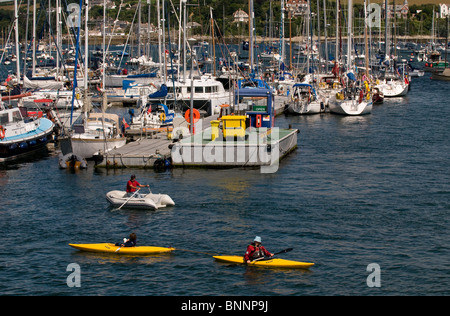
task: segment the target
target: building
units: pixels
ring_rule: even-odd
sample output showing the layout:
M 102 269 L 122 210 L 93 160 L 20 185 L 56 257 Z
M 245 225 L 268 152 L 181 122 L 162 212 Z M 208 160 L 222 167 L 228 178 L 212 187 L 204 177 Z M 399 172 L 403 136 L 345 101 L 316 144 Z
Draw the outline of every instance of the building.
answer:
M 249 19 L 249 15 L 244 11 L 240 9 L 238 11 L 234 12 L 233 16 L 234 20 L 235 23 L 241 22 L 248 23 Z
M 286 4 L 286 10 L 291 12 L 294 15 L 292 16 L 297 16 L 305 14 L 307 11 L 307 0 L 288 0 Z
M 450 4 L 439 4 L 439 18 L 447 18 L 445 17 L 450 16 Z
M 395 14 L 397 18 L 407 19 L 408 18 L 409 8 L 408 1 L 406 0 L 404 0 L 403 4 L 395 5 Z M 393 5 L 388 5 L 388 10 L 387 10 L 389 19 L 394 17 L 394 10 Z M 385 11 L 385 4 L 383 1 L 382 6 L 382 10 L 384 14 Z

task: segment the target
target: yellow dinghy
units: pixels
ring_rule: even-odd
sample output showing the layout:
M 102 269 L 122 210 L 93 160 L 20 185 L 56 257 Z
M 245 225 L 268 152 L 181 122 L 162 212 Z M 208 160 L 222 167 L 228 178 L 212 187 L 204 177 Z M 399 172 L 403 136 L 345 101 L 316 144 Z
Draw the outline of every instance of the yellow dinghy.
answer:
M 175 250 L 175 248 L 169 247 L 142 246 L 130 247 L 123 247 L 117 246 L 112 243 L 97 243 L 93 244 L 69 244 L 69 246 L 82 251 L 102 253 L 132 254 L 133 255 L 144 255 L 160 253 L 169 252 Z
M 242 256 L 213 256 L 217 261 L 240 264 L 246 264 L 252 266 L 270 267 L 281 268 L 294 268 L 307 269 L 315 264 L 313 263 L 303 262 L 288 260 L 277 258 L 273 258 L 261 260 L 252 261 L 251 263 L 245 263 Z

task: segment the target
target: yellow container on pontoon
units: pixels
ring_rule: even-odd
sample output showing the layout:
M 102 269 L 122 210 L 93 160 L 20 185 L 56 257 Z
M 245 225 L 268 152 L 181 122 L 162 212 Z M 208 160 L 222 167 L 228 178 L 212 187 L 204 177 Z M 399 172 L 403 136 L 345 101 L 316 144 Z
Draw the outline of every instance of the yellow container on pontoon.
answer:
M 246 122 L 245 124 L 246 116 L 244 115 L 228 115 L 222 117 L 223 135 L 224 138 L 229 137 L 240 137 L 245 138 Z

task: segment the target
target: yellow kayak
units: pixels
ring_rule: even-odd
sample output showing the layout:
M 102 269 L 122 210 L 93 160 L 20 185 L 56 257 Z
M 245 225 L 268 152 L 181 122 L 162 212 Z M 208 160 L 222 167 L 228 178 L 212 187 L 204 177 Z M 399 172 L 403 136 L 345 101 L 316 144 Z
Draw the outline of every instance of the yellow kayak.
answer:
M 296 268 L 307 269 L 315 264 L 313 263 L 303 262 L 288 260 L 277 258 L 273 258 L 271 259 L 267 259 L 254 261 L 248 264 L 249 265 L 260 266 L 265 267 L 288 268 Z M 242 256 L 212 256 L 217 260 L 223 262 L 231 263 L 244 264 L 244 260 Z
M 114 244 L 110 243 L 97 243 L 95 244 L 70 244 L 68 245 L 79 250 L 91 252 L 106 253 L 128 254 L 143 255 L 160 253 L 173 251 L 176 248 L 168 247 L 142 246 L 130 247 L 119 247 Z

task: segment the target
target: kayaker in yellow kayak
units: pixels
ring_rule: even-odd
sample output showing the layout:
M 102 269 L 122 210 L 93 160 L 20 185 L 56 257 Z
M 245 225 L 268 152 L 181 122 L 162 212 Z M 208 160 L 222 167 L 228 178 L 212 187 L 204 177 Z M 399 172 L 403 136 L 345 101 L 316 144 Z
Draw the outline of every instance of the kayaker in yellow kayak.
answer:
M 136 241 L 137 237 L 135 233 L 131 233 L 128 239 L 126 241 L 124 237 L 124 243 L 121 244 L 119 243 L 114 244 L 117 246 L 124 247 L 135 247 L 136 245 Z
M 247 264 L 254 260 L 263 257 L 273 257 L 274 254 L 266 250 L 264 246 L 262 246 L 261 239 L 261 237 L 257 236 L 256 236 L 252 244 L 249 245 L 244 256 L 244 260 Z

